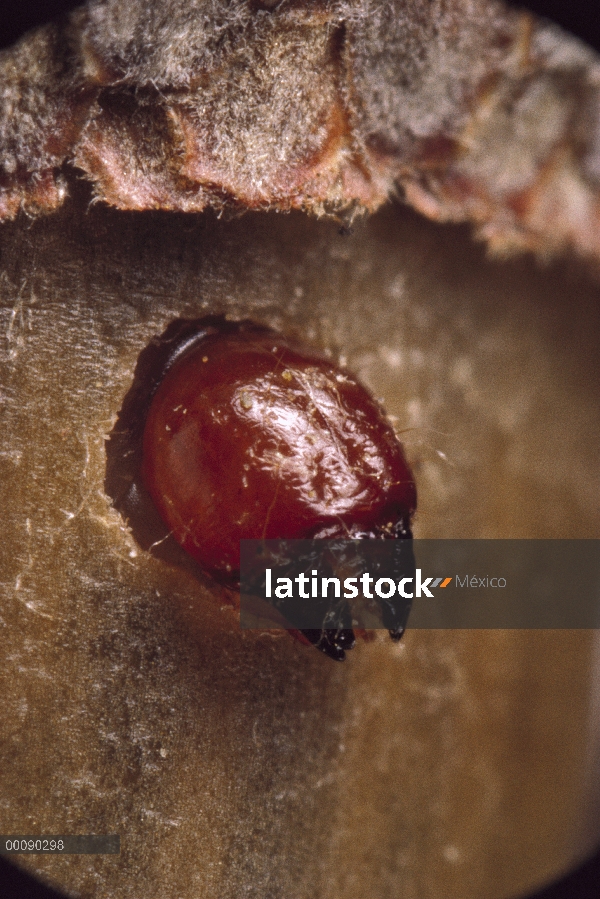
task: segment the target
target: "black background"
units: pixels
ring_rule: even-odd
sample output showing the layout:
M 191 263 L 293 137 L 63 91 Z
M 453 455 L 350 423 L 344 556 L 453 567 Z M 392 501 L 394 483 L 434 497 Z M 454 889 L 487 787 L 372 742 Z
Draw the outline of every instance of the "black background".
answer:
M 528 0 L 520 5 L 553 20 L 600 51 L 600 10 L 596 0 Z M 29 29 L 46 22 L 81 4 L 72 0 L 30 0 L 26 2 L 0 0 L 0 49 L 9 46 Z M 532 895 L 529 899 L 600 899 L 600 851 L 577 870 L 558 882 Z M 41 884 L 33 878 L 25 874 L 4 859 L 0 857 L 0 895 L 5 899 L 63 899 L 63 895 Z

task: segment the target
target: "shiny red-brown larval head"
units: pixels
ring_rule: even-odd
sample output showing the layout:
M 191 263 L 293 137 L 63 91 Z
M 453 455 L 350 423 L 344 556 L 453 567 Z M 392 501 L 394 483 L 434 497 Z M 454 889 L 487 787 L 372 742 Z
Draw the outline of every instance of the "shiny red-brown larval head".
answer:
M 171 366 L 152 400 L 144 432 L 142 474 L 145 486 L 174 537 L 206 571 L 224 583 L 234 584 L 239 576 L 241 539 L 298 539 L 376 536 L 408 536 L 416 502 L 416 487 L 402 447 L 381 407 L 352 375 L 310 349 L 302 348 L 279 334 L 249 322 L 233 323 L 221 319 L 218 326 L 207 329 Z

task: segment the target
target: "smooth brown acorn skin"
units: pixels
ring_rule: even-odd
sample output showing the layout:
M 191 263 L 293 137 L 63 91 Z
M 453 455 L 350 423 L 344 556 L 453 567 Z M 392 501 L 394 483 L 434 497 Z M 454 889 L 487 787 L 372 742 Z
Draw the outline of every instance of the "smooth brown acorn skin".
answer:
M 241 539 L 298 539 L 377 536 L 409 536 L 411 519 L 416 507 L 416 487 L 401 445 L 381 408 L 352 375 L 309 350 L 296 347 L 282 336 L 250 323 L 224 323 L 220 332 L 205 335 L 176 361 L 165 376 L 152 401 L 144 431 L 142 473 L 144 484 L 174 537 L 208 574 L 233 585 L 239 577 Z

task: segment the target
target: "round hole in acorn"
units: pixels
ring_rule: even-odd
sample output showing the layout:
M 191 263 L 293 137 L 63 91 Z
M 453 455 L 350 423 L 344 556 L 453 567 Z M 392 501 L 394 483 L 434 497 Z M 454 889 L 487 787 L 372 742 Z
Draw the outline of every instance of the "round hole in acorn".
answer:
M 198 320 L 175 322 L 140 357 L 133 386 L 127 397 L 108 446 L 107 491 L 129 521 L 141 546 L 159 548 L 158 554 L 179 565 L 186 554 L 205 574 L 234 589 L 239 580 L 240 539 L 371 537 L 408 537 L 416 504 L 416 487 L 401 445 L 382 408 L 352 374 L 315 351 L 252 321 L 232 322 L 218 315 Z

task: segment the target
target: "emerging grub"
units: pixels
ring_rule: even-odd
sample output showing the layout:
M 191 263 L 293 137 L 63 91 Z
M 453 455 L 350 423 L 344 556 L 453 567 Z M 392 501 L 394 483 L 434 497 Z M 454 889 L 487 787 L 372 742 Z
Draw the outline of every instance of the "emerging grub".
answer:
M 141 353 L 134 380 L 107 445 L 106 490 L 129 525 L 138 543 L 171 564 L 191 569 L 202 581 L 206 576 L 236 592 L 240 586 L 240 540 L 322 540 L 330 548 L 332 540 L 386 539 L 411 541 L 411 527 L 416 505 L 416 486 L 402 447 L 382 408 L 352 375 L 313 350 L 249 320 L 234 322 L 215 315 L 192 321 L 175 321 Z M 336 619 L 329 601 L 318 602 L 313 614 L 321 627 L 302 631 L 304 639 L 339 661 L 354 644 L 349 608 L 344 604 L 344 627 L 324 623 Z M 395 641 L 404 631 L 404 606 L 383 601 L 385 625 Z M 327 562 L 331 550 L 322 550 Z

